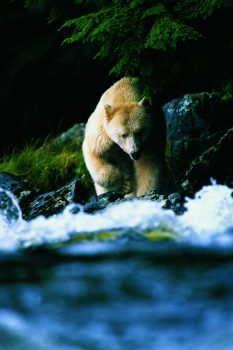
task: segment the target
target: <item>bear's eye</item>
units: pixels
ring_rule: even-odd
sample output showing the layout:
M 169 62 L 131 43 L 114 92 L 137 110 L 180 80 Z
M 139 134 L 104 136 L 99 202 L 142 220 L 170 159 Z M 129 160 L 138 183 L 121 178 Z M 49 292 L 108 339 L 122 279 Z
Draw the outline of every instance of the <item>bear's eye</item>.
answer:
M 120 136 L 124 139 L 128 137 L 128 134 L 125 133 Z

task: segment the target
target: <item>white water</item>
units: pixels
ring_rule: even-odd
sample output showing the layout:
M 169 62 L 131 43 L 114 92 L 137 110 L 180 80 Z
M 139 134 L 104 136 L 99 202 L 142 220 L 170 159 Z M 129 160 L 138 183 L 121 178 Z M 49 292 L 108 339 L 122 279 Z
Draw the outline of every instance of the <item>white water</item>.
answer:
M 94 233 L 104 230 L 120 229 L 124 233 L 129 230 L 139 233 L 148 229 L 165 228 L 176 236 L 179 241 L 190 242 L 190 244 L 216 244 L 220 246 L 233 246 L 233 204 L 232 189 L 226 186 L 213 183 L 213 184 L 202 188 L 196 195 L 194 199 L 187 198 L 185 206 L 187 210 L 182 216 L 177 216 L 170 210 L 163 209 L 161 204 L 152 201 L 138 200 L 129 201 L 111 205 L 103 211 L 95 214 L 88 214 L 83 212 L 82 209 L 76 214 L 72 214 L 71 210 L 74 205 L 69 205 L 61 214 L 52 216 L 48 218 L 40 216 L 29 222 L 24 221 L 21 216 L 15 221 L 8 222 L 6 218 L 6 213 L 0 211 L 0 250 L 11 251 L 23 246 L 28 247 L 45 243 L 63 242 L 67 240 L 73 235 L 77 235 L 85 232 Z M 18 206 L 15 198 L 11 195 L 14 204 Z

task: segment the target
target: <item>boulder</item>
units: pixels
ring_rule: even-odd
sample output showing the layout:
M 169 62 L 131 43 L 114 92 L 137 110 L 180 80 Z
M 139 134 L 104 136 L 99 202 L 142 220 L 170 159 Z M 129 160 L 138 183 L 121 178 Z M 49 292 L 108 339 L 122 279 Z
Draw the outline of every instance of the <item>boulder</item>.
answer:
M 51 215 L 57 214 L 61 212 L 67 205 L 73 202 L 77 202 L 80 203 L 84 202 L 84 198 L 86 198 L 85 189 L 82 184 L 79 178 L 75 178 L 67 184 L 55 191 L 52 191 L 48 193 L 42 194 L 36 197 L 33 201 L 29 203 L 29 205 L 22 208 L 23 218 L 27 220 L 30 220 L 40 215 L 47 217 Z
M 197 191 L 204 185 L 210 183 L 211 179 L 215 180 L 219 183 L 223 183 L 231 187 L 233 186 L 233 163 L 232 159 L 233 141 L 233 128 L 230 128 L 220 139 L 216 144 L 210 147 L 199 156 L 192 161 L 189 168 L 186 172 L 186 176 L 187 180 L 181 186 L 184 192 L 188 194 L 193 194 Z
M 203 92 L 194 94 L 187 94 L 179 98 L 173 100 L 165 104 L 162 109 L 165 117 L 167 132 L 167 147 L 166 152 L 167 162 L 178 189 L 180 184 L 186 180 L 185 172 L 188 170 L 192 161 L 210 147 L 217 143 L 223 135 L 232 125 L 233 100 L 226 101 L 222 100 L 220 93 L 211 93 Z

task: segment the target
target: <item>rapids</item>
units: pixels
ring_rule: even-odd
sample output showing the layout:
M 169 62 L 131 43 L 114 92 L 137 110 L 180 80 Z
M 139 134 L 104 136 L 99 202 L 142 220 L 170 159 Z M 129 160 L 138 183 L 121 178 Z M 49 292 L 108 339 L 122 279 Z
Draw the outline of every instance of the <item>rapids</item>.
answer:
M 102 231 L 115 231 L 114 237 L 117 238 L 128 233 L 135 235 L 141 235 L 150 230 L 156 230 L 168 233 L 177 241 L 184 243 L 197 244 L 197 245 L 214 244 L 231 248 L 233 245 L 233 202 L 232 189 L 226 186 L 217 184 L 213 180 L 211 185 L 205 186 L 196 194 L 194 199 L 186 198 L 186 210 L 183 215 L 177 216 L 170 210 L 163 209 L 162 204 L 152 201 L 136 199 L 111 205 L 104 210 L 93 214 L 84 213 L 80 204 L 78 213 L 74 214 L 72 209 L 77 205 L 72 204 L 66 207 L 64 211 L 60 214 L 47 218 L 40 216 L 28 222 L 24 221 L 17 202 L 15 198 L 9 193 L 15 206 L 19 212 L 17 220 L 8 221 L 3 209 L 0 213 L 0 250 L 13 250 L 22 247 L 40 246 L 46 244 L 66 242 L 83 233 L 87 233 L 95 239 L 95 235 Z
M 85 213 L 80 205 L 70 205 L 60 214 L 47 218 L 40 216 L 29 222 L 24 221 L 16 199 L 8 192 L 17 214 L 9 220 L 9 213 L 2 208 L 0 215 L 0 350 L 160 350 L 233 350 L 233 204 L 232 189 L 214 182 L 210 185 L 203 187 L 193 199 L 186 198 L 186 211 L 180 216 L 175 215 L 171 210 L 163 209 L 161 204 L 152 201 L 134 200 L 110 205 L 105 210 L 92 214 Z M 73 209 L 79 210 L 75 215 Z

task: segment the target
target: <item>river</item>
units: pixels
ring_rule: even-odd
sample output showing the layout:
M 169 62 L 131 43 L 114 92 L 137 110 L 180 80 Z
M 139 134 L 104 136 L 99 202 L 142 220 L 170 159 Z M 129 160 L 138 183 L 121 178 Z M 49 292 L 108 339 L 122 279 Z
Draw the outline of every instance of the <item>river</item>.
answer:
M 81 206 L 71 204 L 60 214 L 45 218 L 41 216 L 29 222 L 24 221 L 16 200 L 12 199 L 18 211 L 18 217 L 9 221 L 3 209 L 0 215 L 0 350 L 158 350 L 208 350 L 233 350 L 233 203 L 232 190 L 226 186 L 217 184 L 213 181 L 212 185 L 203 187 L 193 199 L 186 198 L 186 211 L 177 217 L 171 210 L 163 209 L 161 205 L 153 201 L 135 200 L 111 205 L 103 211 L 93 214 L 84 213 Z

